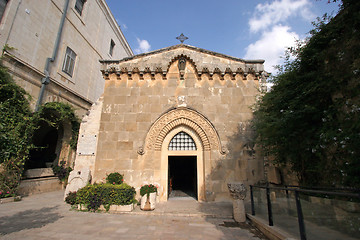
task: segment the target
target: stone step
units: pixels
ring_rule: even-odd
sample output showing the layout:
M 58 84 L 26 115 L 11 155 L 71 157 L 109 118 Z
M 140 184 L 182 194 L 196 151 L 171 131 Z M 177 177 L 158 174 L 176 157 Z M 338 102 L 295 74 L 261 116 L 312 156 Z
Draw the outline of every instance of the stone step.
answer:
M 22 180 L 19 187 L 18 192 L 19 195 L 24 196 L 41 193 L 46 192 L 57 191 L 63 189 L 63 185 L 59 180 L 57 177 L 47 177 L 43 178 L 39 178 Z

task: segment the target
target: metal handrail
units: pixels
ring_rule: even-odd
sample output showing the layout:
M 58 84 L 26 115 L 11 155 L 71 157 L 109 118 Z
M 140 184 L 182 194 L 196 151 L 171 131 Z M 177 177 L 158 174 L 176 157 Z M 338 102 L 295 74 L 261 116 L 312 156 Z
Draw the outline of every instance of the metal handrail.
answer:
M 321 190 L 339 191 L 357 192 L 359 192 L 360 194 L 360 188 L 348 187 L 330 187 L 314 186 L 316 187 L 294 185 L 283 185 L 286 187 L 298 188 L 300 189 Z
M 273 222 L 272 209 L 270 194 L 270 189 L 277 190 L 282 190 L 286 191 L 287 198 L 289 198 L 288 191 L 293 191 L 295 194 L 295 199 L 297 211 L 298 221 L 300 236 L 301 240 L 306 240 L 306 233 L 303 214 L 300 199 L 299 193 L 306 193 L 317 194 L 330 195 L 347 197 L 358 198 L 360 199 L 360 193 L 351 193 L 337 192 L 333 192 L 318 190 L 300 188 L 295 186 L 275 187 L 250 185 L 251 210 L 251 214 L 255 216 L 255 212 L 253 192 L 253 188 L 259 188 L 266 189 L 267 206 L 268 210 L 268 216 L 269 226 L 273 226 Z M 344 188 L 340 190 L 345 190 Z M 340 189 L 335 189 L 338 190 Z
M 257 186 L 253 185 L 251 186 L 254 187 L 266 189 L 267 188 L 276 190 L 295 191 L 301 192 L 304 193 L 311 193 L 329 195 L 333 195 L 340 196 L 360 198 L 360 193 L 351 193 L 337 192 L 333 192 L 317 190 L 306 189 L 296 188 L 278 187 Z

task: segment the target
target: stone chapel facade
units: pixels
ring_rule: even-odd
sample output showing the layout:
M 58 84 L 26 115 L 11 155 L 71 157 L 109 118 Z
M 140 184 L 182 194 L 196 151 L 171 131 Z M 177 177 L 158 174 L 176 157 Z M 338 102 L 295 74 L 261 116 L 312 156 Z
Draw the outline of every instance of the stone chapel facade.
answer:
M 230 199 L 226 183 L 234 181 L 242 181 L 249 185 L 264 179 L 264 166 L 262 156 L 254 151 L 248 124 L 252 117 L 251 108 L 265 82 L 267 74 L 264 70 L 263 60 L 245 60 L 182 44 L 118 60 L 101 61 L 105 87 L 103 95 L 93 106 L 88 115 L 83 120 L 79 135 L 78 149 L 75 164 L 75 169 L 91 168 L 92 182 L 101 182 L 110 172 L 119 172 L 124 175 L 125 182 L 138 189 L 145 184 L 153 183 L 159 187 L 158 193 L 160 201 L 166 201 L 175 186 L 190 188 L 198 201 L 225 201 Z

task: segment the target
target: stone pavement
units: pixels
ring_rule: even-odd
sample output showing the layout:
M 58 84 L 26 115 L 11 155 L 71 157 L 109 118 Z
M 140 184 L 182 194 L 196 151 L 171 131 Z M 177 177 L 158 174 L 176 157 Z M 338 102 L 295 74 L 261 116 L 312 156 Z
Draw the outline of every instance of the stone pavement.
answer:
M 63 191 L 39 194 L 24 198 L 19 202 L 0 204 L 0 239 L 26 239 L 30 240 L 53 239 L 62 239 L 66 240 L 77 239 L 156 239 L 226 239 L 253 240 L 266 239 L 262 234 L 248 224 L 236 224 L 231 217 L 231 203 L 199 203 L 189 198 L 174 198 L 165 203 L 158 204 L 155 210 L 150 212 L 141 211 L 138 206 L 133 212 L 122 214 L 95 213 L 72 211 L 69 206 L 63 202 Z

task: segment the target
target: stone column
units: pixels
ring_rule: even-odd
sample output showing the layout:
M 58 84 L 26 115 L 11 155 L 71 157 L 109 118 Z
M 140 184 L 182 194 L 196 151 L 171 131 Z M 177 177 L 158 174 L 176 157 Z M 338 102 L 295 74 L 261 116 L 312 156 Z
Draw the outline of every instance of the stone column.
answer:
M 237 222 L 244 222 L 246 221 L 246 217 L 244 204 L 244 200 L 246 196 L 246 190 L 247 192 L 245 185 L 241 182 L 234 182 L 232 183 L 228 183 L 228 188 L 233 199 L 233 210 L 234 220 Z

